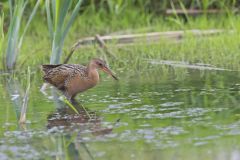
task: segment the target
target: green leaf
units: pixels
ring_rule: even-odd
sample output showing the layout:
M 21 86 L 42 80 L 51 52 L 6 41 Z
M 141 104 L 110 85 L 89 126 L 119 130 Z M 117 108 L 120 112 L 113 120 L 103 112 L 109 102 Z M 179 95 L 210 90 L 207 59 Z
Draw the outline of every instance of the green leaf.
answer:
M 63 38 L 64 40 L 68 32 L 76 17 L 80 9 L 80 6 L 82 2 L 82 0 L 79 0 L 73 11 L 70 19 L 66 26 L 66 27 L 63 33 Z
M 40 4 L 41 0 L 38 0 L 32 12 L 31 13 L 26 25 L 24 28 L 23 34 L 21 36 L 19 42 L 18 48 L 20 49 L 21 45 L 22 45 L 22 41 L 25 34 L 33 18 L 36 13 L 37 10 Z
M 52 11 L 55 11 L 53 21 L 51 20 L 50 11 L 50 6 L 47 1 L 46 4 L 46 9 L 48 17 L 48 27 L 52 36 L 52 52 L 51 56 L 50 61 L 51 64 L 55 64 L 60 63 L 60 58 L 62 54 L 62 50 L 66 36 L 76 17 L 79 11 L 82 0 L 79 0 L 74 9 L 72 13 L 68 22 L 66 23 L 65 23 L 68 12 L 73 1 L 59 0 L 55 0 L 53 1 L 48 1 L 52 3 Z M 54 22 L 54 24 L 51 23 Z
M 47 17 L 47 21 L 50 37 L 52 41 L 53 39 L 53 22 L 51 14 L 50 6 L 50 2 L 51 1 L 47 0 L 45 2 Z

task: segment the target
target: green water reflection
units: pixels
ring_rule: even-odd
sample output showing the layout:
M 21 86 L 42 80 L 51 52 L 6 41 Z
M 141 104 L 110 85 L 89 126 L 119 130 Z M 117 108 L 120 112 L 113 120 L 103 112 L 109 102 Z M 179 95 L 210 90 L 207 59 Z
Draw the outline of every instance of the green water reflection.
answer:
M 1 136 L 0 143 L 0 159 L 104 159 L 182 159 L 240 159 L 240 153 L 239 151 L 240 147 L 240 78 L 237 72 L 182 70 L 178 71 L 169 68 L 168 72 L 151 69 L 148 74 L 139 74 L 135 75 L 130 78 L 121 78 L 120 82 L 114 82 L 109 78 L 103 78 L 103 81 L 95 88 L 78 96 L 76 106 L 81 115 L 77 115 L 63 104 L 56 106 L 54 101 L 51 96 L 50 91 L 48 96 L 43 95 L 39 90 L 42 82 L 39 74 L 32 75 L 31 96 L 30 94 L 27 116 L 28 122 L 24 128 L 18 125 L 19 108 L 24 93 L 25 81 L 17 77 L 7 76 L 1 77 L 1 94 L 0 121 L 2 125 L 0 132 Z M 91 116 L 91 121 L 82 108 L 82 104 L 86 107 Z

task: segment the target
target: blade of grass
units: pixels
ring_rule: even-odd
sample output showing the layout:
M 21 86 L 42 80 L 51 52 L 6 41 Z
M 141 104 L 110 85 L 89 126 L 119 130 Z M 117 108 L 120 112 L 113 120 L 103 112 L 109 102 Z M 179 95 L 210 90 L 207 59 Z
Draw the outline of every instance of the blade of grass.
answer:
M 26 113 L 28 105 L 29 95 L 30 88 L 30 84 L 31 80 L 30 82 L 31 72 L 29 66 L 28 69 L 28 74 L 27 85 L 28 83 L 27 87 L 24 97 L 22 107 L 20 116 L 19 123 L 26 123 Z
M 185 18 L 186 16 L 186 21 L 189 22 L 189 19 L 188 14 L 186 8 L 184 4 L 181 0 L 179 0 L 180 5 L 184 13 Z
M 75 113 L 80 114 L 78 111 L 74 106 L 73 104 L 72 106 L 72 104 L 69 100 L 64 97 L 63 100 Z M 82 104 L 81 106 L 87 115 L 90 120 L 91 118 L 91 117 L 87 110 L 86 109 Z
M 70 101 L 68 101 L 64 96 L 63 100 L 75 113 L 79 114 L 79 113 L 76 108 L 72 105 Z
M 51 32 L 50 35 L 53 35 L 52 44 L 52 52 L 50 60 L 51 65 L 52 64 L 56 64 L 60 63 L 60 59 L 62 54 L 62 50 L 66 36 L 76 17 L 79 11 L 82 0 L 78 0 L 78 1 L 70 17 L 70 20 L 67 22 L 65 22 L 68 12 L 72 3 L 72 1 L 66 1 L 60 0 L 58 1 L 50 1 L 52 5 L 53 17 L 53 21 L 51 21 L 49 8 L 50 9 L 49 5 L 46 5 L 46 8 L 48 17 L 48 23 L 50 31 Z M 54 22 L 54 24 L 50 23 L 53 22 Z
M 170 2 L 172 9 L 173 9 L 175 18 L 171 18 L 171 17 L 166 19 L 169 19 L 167 20 L 174 22 L 176 24 L 178 24 L 183 30 L 184 26 L 182 22 L 181 21 L 181 20 L 178 15 L 176 11 L 176 9 L 174 3 L 172 1 Z
M 3 31 L 4 27 L 4 12 L 2 12 L 0 18 L 0 54 L 4 55 L 1 53 L 3 53 L 3 49 L 4 39 L 4 29 Z
M 23 0 L 20 0 L 16 2 L 18 4 L 15 4 L 13 13 L 13 17 L 11 18 L 10 25 L 8 32 L 8 38 L 6 54 L 6 61 L 7 69 L 13 69 L 14 65 L 15 65 L 17 50 L 17 44 L 19 33 L 20 24 L 22 15 L 23 11 L 22 10 L 24 9 L 24 5 Z M 9 4 L 12 5 L 12 3 Z M 13 7 L 14 6 L 10 7 L 13 8 Z
M 60 3 L 61 5 L 60 0 L 54 0 L 53 3 L 54 1 L 54 6 L 53 4 L 54 9 L 53 12 L 55 16 L 54 17 L 54 29 L 56 32 L 58 25 L 59 16 L 60 8 Z
M 14 4 L 12 0 L 11 0 L 9 1 L 10 9 L 10 26 L 8 30 L 7 39 L 6 58 L 6 63 L 4 63 L 6 68 L 10 70 L 14 69 L 16 63 L 17 57 L 20 52 L 21 47 L 23 39 L 24 36 L 29 26 L 29 25 L 33 18 L 40 3 L 40 0 L 38 0 L 30 16 L 24 29 L 23 33 L 19 39 L 21 28 L 21 24 L 24 11 L 28 2 L 28 0 L 22 0 L 14 1 Z
M 47 20 L 48 28 L 51 40 L 53 40 L 53 22 L 51 14 L 50 5 L 50 4 L 49 0 L 46 0 L 45 3 L 47 16 Z
M 23 97 L 22 95 L 23 91 L 22 93 L 22 88 L 18 81 L 13 77 L 9 77 L 11 78 L 7 79 L 6 86 L 7 93 L 8 93 L 10 98 L 13 103 L 12 103 L 15 110 L 16 115 L 16 119 L 19 120 L 20 118 L 20 110 L 22 106 L 22 101 Z
M 33 9 L 33 10 L 30 15 L 26 25 L 24 28 L 24 30 L 21 36 L 19 41 L 18 48 L 20 49 L 22 44 L 23 38 L 24 37 L 27 30 L 34 16 L 35 15 L 38 8 L 40 4 L 41 0 L 38 0 L 36 4 Z
M 66 27 L 63 33 L 63 38 L 65 38 L 68 32 L 76 17 L 80 9 L 80 6 L 82 2 L 82 0 L 79 0 L 73 11 L 70 19 L 66 26 Z
M 10 22 L 12 20 L 13 14 L 13 4 L 12 0 L 7 1 L 9 2 L 9 6 L 10 18 Z
M 58 6 L 60 10 L 61 11 L 57 14 L 60 14 L 56 17 L 58 17 L 57 24 L 57 28 L 58 26 L 61 30 L 64 24 L 64 21 L 66 17 L 72 1 L 67 0 L 69 1 L 63 0 L 59 0 L 60 4 L 61 2 L 60 6 Z

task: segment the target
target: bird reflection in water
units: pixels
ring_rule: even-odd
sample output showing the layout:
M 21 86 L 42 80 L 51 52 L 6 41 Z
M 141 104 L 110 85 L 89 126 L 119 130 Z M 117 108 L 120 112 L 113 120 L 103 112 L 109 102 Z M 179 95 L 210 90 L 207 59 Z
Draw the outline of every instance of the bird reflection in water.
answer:
M 54 127 L 64 127 L 64 129 L 69 130 L 73 130 L 80 129 L 82 133 L 84 131 L 89 131 L 94 135 L 103 135 L 111 133 L 113 129 L 113 127 L 107 128 L 102 127 L 101 122 L 102 118 L 97 115 L 96 112 L 87 110 L 87 111 L 83 108 L 82 104 L 81 104 L 75 100 L 70 101 L 72 104 L 78 112 L 80 114 L 75 113 L 72 109 L 67 106 L 63 104 L 61 105 L 64 105 L 60 108 L 54 113 L 49 114 L 48 119 L 48 123 L 47 127 L 48 129 L 52 129 Z M 118 120 L 114 123 L 116 123 L 120 120 Z
M 72 100 L 71 103 L 75 108 L 79 114 L 75 112 L 65 104 L 61 103 L 62 104 L 61 108 L 57 109 L 57 111 L 48 115 L 48 121 L 47 128 L 51 133 L 60 133 L 60 138 L 58 134 L 55 137 L 53 142 L 60 144 L 65 144 L 66 141 L 68 141 L 68 146 L 63 146 L 59 147 L 64 149 L 64 155 L 66 152 L 70 159 L 94 159 L 94 156 L 85 141 L 83 140 L 84 134 L 89 134 L 95 136 L 103 136 L 111 133 L 114 127 L 119 120 L 118 119 L 112 127 L 103 127 L 101 123 L 101 118 L 93 111 L 85 110 L 81 104 L 75 100 Z M 57 132 L 59 131 L 54 129 L 61 128 L 60 131 L 63 129 L 64 133 L 65 134 L 61 134 L 62 132 Z M 57 154 L 55 158 L 60 158 Z M 84 151 L 86 154 L 81 153 Z M 88 155 L 86 157 L 82 155 Z

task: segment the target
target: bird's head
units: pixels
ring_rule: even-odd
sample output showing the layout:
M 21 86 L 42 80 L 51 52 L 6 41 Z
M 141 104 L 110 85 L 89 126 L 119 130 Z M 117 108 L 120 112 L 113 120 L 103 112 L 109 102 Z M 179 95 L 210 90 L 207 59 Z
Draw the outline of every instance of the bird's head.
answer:
M 115 76 L 106 63 L 106 61 L 96 58 L 92 60 L 93 63 L 95 67 L 101 70 L 110 75 L 116 80 L 117 80 L 119 79 Z

